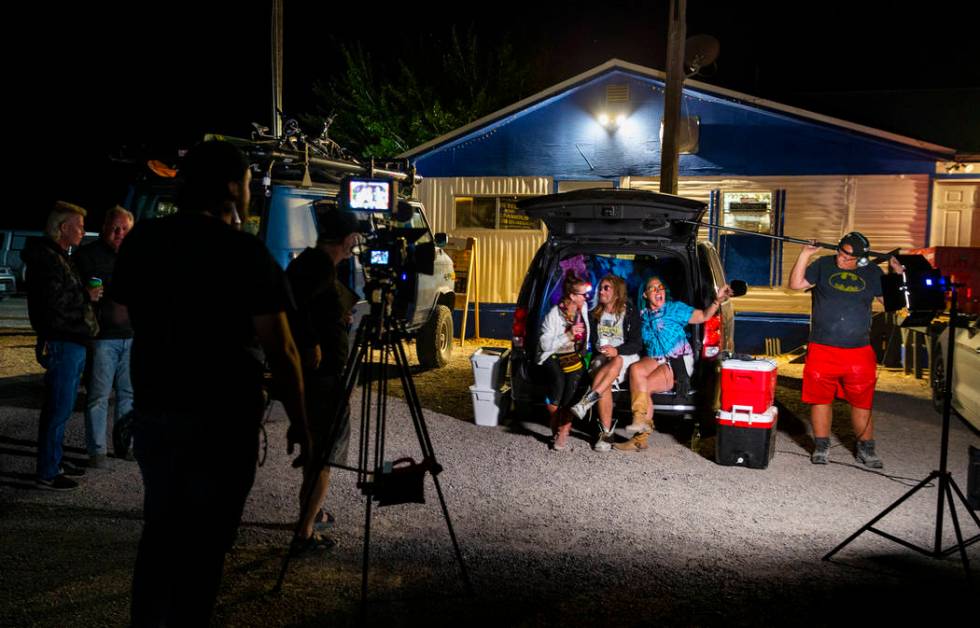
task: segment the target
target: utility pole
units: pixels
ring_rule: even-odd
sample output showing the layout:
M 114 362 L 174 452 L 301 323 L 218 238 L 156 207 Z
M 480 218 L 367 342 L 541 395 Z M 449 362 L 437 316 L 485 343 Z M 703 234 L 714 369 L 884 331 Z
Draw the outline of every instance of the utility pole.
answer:
M 271 56 L 272 118 L 270 127 L 272 134 L 277 137 L 281 136 L 282 130 L 282 124 L 279 113 L 282 109 L 283 56 L 283 0 L 272 0 L 271 31 Z
M 666 79 L 666 88 L 664 102 L 660 189 L 661 193 L 678 194 L 678 140 L 683 83 L 686 77 L 684 65 L 686 30 L 686 0 L 670 0 Z

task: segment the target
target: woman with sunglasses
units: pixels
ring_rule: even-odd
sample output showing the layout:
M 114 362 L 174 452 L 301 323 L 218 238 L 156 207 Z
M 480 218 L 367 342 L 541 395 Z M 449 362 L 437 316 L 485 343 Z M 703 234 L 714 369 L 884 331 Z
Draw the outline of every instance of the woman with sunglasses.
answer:
M 612 442 L 612 421 L 613 409 L 612 388 L 622 383 L 629 367 L 640 359 L 639 354 L 642 348 L 639 313 L 627 297 L 626 280 L 609 273 L 599 282 L 598 305 L 590 312 L 590 344 L 593 349 L 593 357 L 590 364 L 591 386 L 579 402 L 570 409 L 582 419 L 591 407 L 598 402 L 600 432 L 594 445 L 595 451 L 610 451 Z
M 650 394 L 672 390 L 675 383 L 675 368 L 684 368 L 688 377 L 692 373 L 694 360 L 693 351 L 687 339 L 685 328 L 688 324 L 701 324 L 715 315 L 721 306 L 733 293 L 727 284 L 719 288 L 713 303 L 702 311 L 682 302 L 670 299 L 669 290 L 660 277 L 654 276 L 647 280 L 643 294 L 646 304 L 641 313 L 641 334 L 646 356 L 630 368 L 631 405 L 633 421 L 625 430 L 634 434 L 631 440 L 613 446 L 620 451 L 640 451 L 649 447 L 648 440 L 653 428 L 653 410 Z
M 547 378 L 547 390 L 546 405 L 548 409 L 552 434 L 551 449 L 558 451 L 565 450 L 571 427 L 571 414 L 568 408 L 571 404 L 581 378 L 585 372 L 582 356 L 586 348 L 589 335 L 589 325 L 586 313 L 587 299 L 592 286 L 569 270 L 564 277 L 561 301 L 547 313 L 542 325 L 539 341 L 539 362 Z

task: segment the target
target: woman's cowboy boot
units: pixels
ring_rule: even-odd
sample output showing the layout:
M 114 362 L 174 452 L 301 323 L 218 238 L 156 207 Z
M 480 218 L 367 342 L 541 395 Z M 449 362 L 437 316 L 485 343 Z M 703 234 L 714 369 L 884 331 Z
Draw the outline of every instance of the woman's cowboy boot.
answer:
M 625 428 L 627 433 L 641 433 L 653 431 L 653 422 L 652 418 L 647 418 L 650 401 L 649 393 L 637 391 L 631 391 L 631 407 L 633 419 L 632 423 Z
M 629 441 L 614 444 L 613 448 L 619 451 L 630 452 L 638 452 L 649 448 L 649 442 L 650 432 L 643 432 L 635 434 Z

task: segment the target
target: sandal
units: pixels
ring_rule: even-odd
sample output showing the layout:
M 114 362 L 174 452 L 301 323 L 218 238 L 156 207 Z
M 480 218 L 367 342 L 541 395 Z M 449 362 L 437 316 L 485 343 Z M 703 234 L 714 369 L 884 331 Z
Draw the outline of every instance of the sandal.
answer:
M 295 558 L 301 558 L 311 556 L 325 552 L 335 546 L 336 542 L 331 538 L 315 531 L 310 537 L 304 539 L 299 537 L 294 537 L 290 545 L 290 555 Z
M 620 451 L 629 452 L 640 452 L 638 451 L 649 449 L 650 446 L 648 442 L 650 436 L 650 432 L 643 432 L 634 435 L 631 439 L 625 442 L 613 444 L 613 448 Z

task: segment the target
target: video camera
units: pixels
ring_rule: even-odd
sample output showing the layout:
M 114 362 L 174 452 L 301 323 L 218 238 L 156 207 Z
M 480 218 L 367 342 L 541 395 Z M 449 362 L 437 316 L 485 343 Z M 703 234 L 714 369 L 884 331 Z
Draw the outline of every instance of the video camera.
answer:
M 396 318 L 407 318 L 415 297 L 418 274 L 433 275 L 436 255 L 435 242 L 417 242 L 429 231 L 425 228 L 403 227 L 399 225 L 411 222 L 415 208 L 407 201 L 397 197 L 397 182 L 388 179 L 355 177 L 351 176 L 342 180 L 337 203 L 341 210 L 372 214 L 375 220 L 372 227 L 363 233 L 364 239 L 356 254 L 365 274 L 365 297 L 374 307 L 380 306 L 383 292 L 391 295 L 391 315 Z

